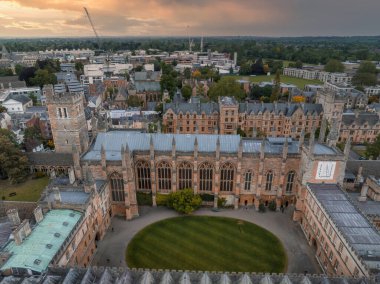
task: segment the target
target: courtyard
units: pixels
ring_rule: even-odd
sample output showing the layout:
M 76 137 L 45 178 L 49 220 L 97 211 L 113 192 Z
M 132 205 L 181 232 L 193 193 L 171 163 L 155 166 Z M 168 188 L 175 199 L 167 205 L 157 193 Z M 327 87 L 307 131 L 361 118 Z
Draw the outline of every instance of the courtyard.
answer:
M 251 208 L 247 209 L 241 208 L 237 210 L 222 210 L 219 212 L 214 212 L 207 208 L 203 208 L 195 212 L 193 216 L 211 216 L 235 218 L 250 222 L 266 229 L 276 236 L 281 242 L 285 250 L 287 258 L 287 266 L 285 271 L 289 273 L 320 273 L 321 271 L 315 258 L 311 247 L 307 244 L 306 239 L 299 225 L 291 220 L 293 209 L 290 207 L 285 210 L 285 213 L 277 212 L 272 212 L 260 213 Z M 92 262 L 92 265 L 99 266 L 127 266 L 125 255 L 126 248 L 136 234 L 149 225 L 164 219 L 180 216 L 176 212 L 162 207 L 155 208 L 151 207 L 140 207 L 140 217 L 130 221 L 126 221 L 122 218 L 117 217 L 113 219 L 109 229 L 104 239 L 98 243 L 98 248 Z M 157 243 L 157 249 L 161 244 Z
M 252 223 L 237 219 L 231 218 L 208 216 L 181 216 L 160 221 L 146 227 L 137 234 L 128 245 L 126 257 L 128 267 L 141 268 L 183 270 L 197 271 L 202 270 L 212 271 L 273 272 L 279 273 L 285 271 L 286 263 L 286 257 L 284 249 L 280 241 L 270 232 Z

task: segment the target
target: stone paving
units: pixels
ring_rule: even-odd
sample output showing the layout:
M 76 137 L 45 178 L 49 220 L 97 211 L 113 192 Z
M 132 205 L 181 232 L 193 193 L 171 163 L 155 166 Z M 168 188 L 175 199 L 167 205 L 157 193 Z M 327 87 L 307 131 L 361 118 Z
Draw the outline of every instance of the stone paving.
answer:
M 227 209 L 218 212 L 214 212 L 210 209 L 204 208 L 197 211 L 193 215 L 204 215 L 229 217 L 242 219 L 256 224 L 265 228 L 277 236 L 282 242 L 285 248 L 288 258 L 287 273 L 316 273 L 318 274 L 322 272 L 315 258 L 313 250 L 308 244 L 304 235 L 299 225 L 291 220 L 293 208 L 289 206 L 284 213 L 268 211 L 264 213 L 257 212 L 252 208 L 247 209 L 241 208 L 237 210 Z M 125 257 L 126 247 L 135 234 L 148 225 L 167 218 L 178 216 L 177 212 L 161 207 L 156 208 L 150 207 L 140 207 L 140 217 L 130 221 L 125 221 L 125 219 L 118 217 L 113 218 L 111 225 L 104 239 L 98 243 L 98 248 L 92 262 L 92 266 L 126 266 Z

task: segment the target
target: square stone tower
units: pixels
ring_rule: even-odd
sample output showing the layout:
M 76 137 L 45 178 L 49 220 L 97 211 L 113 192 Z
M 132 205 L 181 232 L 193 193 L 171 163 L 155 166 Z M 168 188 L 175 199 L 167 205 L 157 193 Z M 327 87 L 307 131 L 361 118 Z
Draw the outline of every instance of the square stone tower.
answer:
M 89 141 L 87 123 L 84 111 L 83 93 L 71 93 L 67 91 L 55 93 L 52 85 L 48 85 L 43 87 L 43 92 L 46 97 L 46 104 L 48 108 L 48 112 L 51 125 L 56 153 L 71 153 L 73 145 L 75 145 L 80 153 L 84 152 L 88 149 Z

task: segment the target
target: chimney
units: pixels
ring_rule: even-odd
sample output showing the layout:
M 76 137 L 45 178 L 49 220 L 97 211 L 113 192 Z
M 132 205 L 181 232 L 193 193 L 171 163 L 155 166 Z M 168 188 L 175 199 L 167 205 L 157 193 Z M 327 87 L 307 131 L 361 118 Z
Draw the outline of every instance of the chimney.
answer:
M 12 233 L 13 234 L 16 245 L 20 245 L 26 237 L 27 237 L 31 234 L 31 230 L 30 225 L 28 220 L 24 220 Z
M 62 202 L 61 201 L 61 198 L 60 191 L 58 187 L 53 187 L 54 201 L 58 203 Z
M 42 208 L 39 206 L 38 206 L 34 209 L 33 213 L 34 211 L 34 216 L 37 223 L 39 223 L 43 220 L 44 216 L 43 215 Z
M 359 195 L 358 200 L 361 202 L 365 202 L 367 199 L 367 195 L 368 189 L 369 187 L 367 183 L 364 183 L 361 190 L 360 197 Z
M 14 226 L 18 226 L 21 222 L 19 217 L 18 210 L 16 209 L 10 209 L 7 211 L 7 215 L 9 220 L 12 224 Z

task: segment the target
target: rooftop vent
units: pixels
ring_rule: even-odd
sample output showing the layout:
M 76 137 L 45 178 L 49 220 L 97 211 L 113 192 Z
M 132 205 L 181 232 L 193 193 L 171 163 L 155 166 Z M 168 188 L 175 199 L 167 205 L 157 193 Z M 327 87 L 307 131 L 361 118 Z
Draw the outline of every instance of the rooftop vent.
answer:
M 53 248 L 52 247 L 52 244 L 46 244 L 46 248 L 49 249 Z
M 63 226 L 67 227 L 69 223 L 67 222 L 63 222 Z
M 55 233 L 54 236 L 58 238 L 60 237 L 60 233 Z
M 41 262 L 41 260 L 39 259 L 35 259 L 34 262 L 34 264 L 39 265 Z

